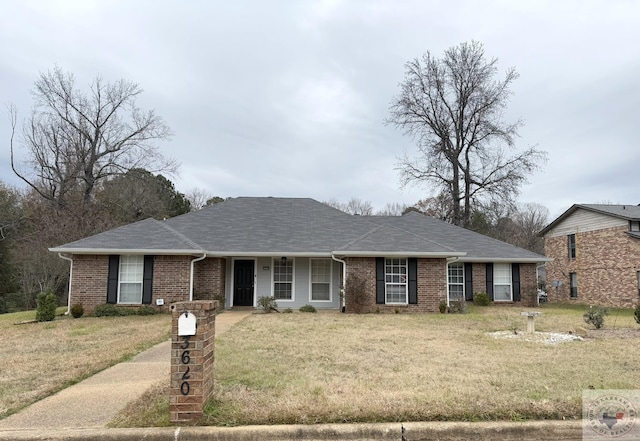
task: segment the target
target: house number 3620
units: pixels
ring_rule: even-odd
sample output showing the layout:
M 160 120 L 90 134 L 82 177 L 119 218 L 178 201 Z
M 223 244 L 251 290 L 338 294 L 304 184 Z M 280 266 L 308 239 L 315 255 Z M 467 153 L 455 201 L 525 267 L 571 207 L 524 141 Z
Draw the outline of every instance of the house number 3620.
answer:
M 189 364 L 191 359 L 190 354 L 189 348 L 190 342 L 190 336 L 183 336 L 183 341 L 180 346 L 181 352 L 180 360 L 181 364 L 186 365 L 186 369 L 181 378 L 182 384 L 181 382 L 180 388 L 181 394 L 185 396 L 190 393 L 190 385 L 188 381 L 190 377 L 190 369 Z

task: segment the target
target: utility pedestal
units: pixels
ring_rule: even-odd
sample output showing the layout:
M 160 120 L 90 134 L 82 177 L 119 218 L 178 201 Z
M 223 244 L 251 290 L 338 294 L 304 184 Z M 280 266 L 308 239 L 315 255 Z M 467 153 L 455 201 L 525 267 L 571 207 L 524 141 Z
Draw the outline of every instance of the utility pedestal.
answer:
M 170 399 L 170 421 L 175 424 L 188 423 L 202 418 L 204 406 L 213 393 L 214 366 L 215 313 L 218 307 L 218 301 L 193 301 L 172 304 L 171 390 Z

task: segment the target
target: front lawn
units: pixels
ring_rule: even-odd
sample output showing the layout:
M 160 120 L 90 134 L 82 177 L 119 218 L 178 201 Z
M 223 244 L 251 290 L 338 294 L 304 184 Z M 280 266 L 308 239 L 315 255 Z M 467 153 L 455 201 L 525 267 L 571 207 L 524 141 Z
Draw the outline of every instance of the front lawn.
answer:
M 519 314 L 526 309 L 519 306 L 470 307 L 470 314 L 386 315 L 357 315 L 333 313 L 255 314 L 216 340 L 215 395 L 209 404 L 203 425 L 228 425 L 447 420 L 467 421 L 490 420 L 576 419 L 581 417 L 581 398 L 583 389 L 636 389 L 640 381 L 640 327 L 634 322 L 631 310 L 612 310 L 602 331 L 589 331 L 585 340 L 555 344 L 547 344 L 511 339 L 497 339 L 487 334 L 494 331 L 524 332 L 526 319 Z M 115 425 L 168 425 L 168 386 L 166 382 L 119 417 Z M 544 315 L 536 320 L 536 331 L 585 334 L 582 316 L 586 307 L 545 305 L 537 309 Z
M 170 337 L 171 317 L 166 314 L 150 316 L 106 317 L 84 317 L 76 319 L 61 315 L 51 322 L 34 322 L 36 311 L 0 314 L 0 418 L 7 416 L 34 402 L 132 356 Z M 60 307 L 58 313 L 67 309 Z

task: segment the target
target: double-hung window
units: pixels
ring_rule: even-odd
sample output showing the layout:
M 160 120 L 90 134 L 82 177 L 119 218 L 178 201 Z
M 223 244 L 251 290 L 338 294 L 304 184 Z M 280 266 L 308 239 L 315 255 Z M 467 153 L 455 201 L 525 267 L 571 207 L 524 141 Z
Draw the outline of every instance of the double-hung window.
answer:
M 281 259 L 274 259 L 273 264 L 273 297 L 277 300 L 293 300 L 293 275 L 294 263 L 293 259 L 288 259 L 285 258 Z
M 407 278 L 407 259 L 391 259 L 387 258 L 385 261 L 385 302 L 388 304 L 407 304 Z
M 455 263 L 448 264 L 448 283 L 449 301 L 459 301 L 463 300 L 464 296 L 464 264 L 459 262 Z
M 577 298 L 578 296 L 578 286 L 577 273 L 573 272 L 570 272 L 570 297 L 573 298 Z
M 120 257 L 118 288 L 118 303 L 125 304 L 142 304 L 142 299 L 144 264 L 144 256 L 140 255 L 124 255 Z
M 511 264 L 507 263 L 494 263 L 494 301 L 513 301 L 512 290 L 512 281 Z
M 331 301 L 331 259 L 311 259 L 310 263 L 311 269 L 311 301 Z
M 569 259 L 575 259 L 576 257 L 576 236 L 575 234 L 571 234 L 567 236 L 568 246 L 568 255 Z

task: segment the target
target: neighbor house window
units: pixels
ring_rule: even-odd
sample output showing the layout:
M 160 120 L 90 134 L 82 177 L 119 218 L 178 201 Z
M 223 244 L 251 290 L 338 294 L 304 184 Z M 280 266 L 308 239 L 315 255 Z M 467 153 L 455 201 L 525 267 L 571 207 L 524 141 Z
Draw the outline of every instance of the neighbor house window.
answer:
M 631 232 L 640 232 L 640 221 L 630 221 L 629 224 L 629 228 Z
M 144 264 L 144 256 L 132 256 L 124 255 L 120 257 L 118 289 L 118 303 L 127 304 L 142 304 L 142 295 Z
M 387 304 L 407 304 L 407 259 L 385 259 L 385 300 Z
M 512 301 L 512 283 L 511 264 L 507 263 L 494 263 L 494 301 Z
M 459 301 L 463 300 L 464 294 L 464 263 L 451 263 L 448 267 L 448 283 L 449 301 Z
M 576 258 L 576 236 L 575 234 L 572 234 L 568 235 L 568 256 L 571 260 Z
M 283 258 L 281 259 L 274 259 L 273 268 L 273 297 L 277 300 L 293 300 L 293 260 Z
M 570 276 L 570 297 L 573 298 L 577 298 L 578 296 L 578 288 L 577 273 L 571 271 Z
M 311 259 L 310 263 L 311 267 L 311 301 L 331 301 L 331 260 L 327 259 Z

